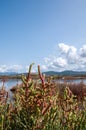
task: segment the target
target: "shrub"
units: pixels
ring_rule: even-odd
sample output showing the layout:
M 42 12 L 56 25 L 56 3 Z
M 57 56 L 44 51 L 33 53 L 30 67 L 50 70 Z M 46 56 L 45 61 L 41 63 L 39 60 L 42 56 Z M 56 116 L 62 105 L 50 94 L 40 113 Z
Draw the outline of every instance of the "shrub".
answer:
M 58 130 L 56 129 L 61 130 L 85 130 L 86 128 L 86 107 L 85 100 L 86 102 L 85 98 L 83 104 L 83 109 L 79 109 L 80 101 L 78 105 L 78 103 L 76 99 L 74 99 L 74 95 L 73 94 L 68 87 L 64 85 L 64 91 L 62 92 L 63 96 L 59 96 L 59 91 L 58 91 L 56 83 L 52 82 L 52 79 L 48 79 L 45 83 L 45 77 L 41 74 L 40 70 L 40 66 L 38 66 L 38 71 L 39 79 L 41 79 L 36 81 L 32 79 L 31 80 L 30 74 L 32 65 L 30 65 L 29 72 L 27 76 L 22 76 L 22 80 L 23 82 L 22 87 L 17 86 L 16 92 L 15 92 L 14 96 L 15 98 L 13 102 L 8 102 L 6 94 L 5 96 L 4 94 L 5 102 L 0 108 L 0 129 L 3 130 Z

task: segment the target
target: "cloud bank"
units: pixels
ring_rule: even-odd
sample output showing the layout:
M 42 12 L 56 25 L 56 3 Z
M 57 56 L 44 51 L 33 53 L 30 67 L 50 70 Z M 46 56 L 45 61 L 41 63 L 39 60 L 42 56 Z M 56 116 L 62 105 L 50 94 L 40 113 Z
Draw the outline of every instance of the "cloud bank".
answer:
M 79 48 L 79 49 L 74 46 L 71 46 L 64 43 L 59 43 L 57 46 L 57 50 L 56 55 L 52 55 L 44 58 L 43 63 L 44 64 L 40 63 L 41 69 L 41 71 L 58 71 L 71 70 L 82 71 L 86 71 L 86 45 L 81 45 L 83 46 Z M 9 71 L 14 72 L 28 72 L 29 68 L 29 65 L 24 66 L 20 65 L 8 65 L 10 66 L 4 65 L 0 65 L 0 72 L 11 72 Z M 37 72 L 37 65 L 36 65 L 32 67 L 32 72 Z
M 53 70 L 56 71 L 73 70 L 80 71 L 85 71 L 86 69 L 86 45 L 83 45 L 81 48 L 77 49 L 76 47 L 68 45 L 64 43 L 59 43 L 57 46 L 57 55 L 51 56 L 44 58 L 44 64 L 42 66 L 42 70 L 45 71 Z
M 0 72 L 21 72 L 22 68 L 23 69 L 22 65 L 8 65 L 10 66 L 6 65 L 0 65 Z

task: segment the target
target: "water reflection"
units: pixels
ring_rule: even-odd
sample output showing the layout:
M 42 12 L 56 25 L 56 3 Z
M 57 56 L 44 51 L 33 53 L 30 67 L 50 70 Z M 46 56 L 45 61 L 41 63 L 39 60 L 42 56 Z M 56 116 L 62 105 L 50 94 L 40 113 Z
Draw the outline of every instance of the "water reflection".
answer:
M 9 89 L 16 85 L 19 84 L 23 83 L 22 82 L 21 80 L 11 79 L 9 80 L 5 82 L 4 81 L 4 85 L 5 89 L 7 90 L 11 90 Z M 3 82 L 1 80 L 0 82 L 0 87 L 2 87 L 3 86 Z
M 86 79 L 82 79 L 70 80 L 58 79 L 59 80 L 55 80 L 55 82 L 64 83 L 64 82 L 71 83 L 77 83 L 84 82 L 82 83 L 86 84 Z
M 18 85 L 16 84 L 21 84 L 23 82 L 21 80 L 11 79 L 9 80 L 5 82 L 4 81 L 4 86 L 6 90 L 8 91 L 9 90 L 14 86 Z M 86 79 L 80 79 L 74 80 L 70 80 L 58 79 L 60 80 L 55 80 L 55 82 L 64 83 L 64 82 L 73 83 L 77 83 L 84 82 L 82 83 L 86 84 Z M 0 87 L 2 87 L 3 86 L 3 82 L 1 80 L 0 82 Z

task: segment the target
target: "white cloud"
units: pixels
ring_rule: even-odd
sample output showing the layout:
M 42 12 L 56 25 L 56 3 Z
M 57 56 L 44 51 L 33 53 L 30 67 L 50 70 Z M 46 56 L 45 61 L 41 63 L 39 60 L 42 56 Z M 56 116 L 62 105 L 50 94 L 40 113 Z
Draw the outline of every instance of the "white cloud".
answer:
M 4 72 L 7 71 L 7 66 L 5 65 L 0 65 L 0 72 Z
M 50 58 L 49 57 L 47 58 L 48 57 L 44 58 L 45 63 L 46 63 L 50 62 Z
M 71 47 L 63 43 L 59 43 L 58 45 L 59 49 L 62 53 L 68 53 L 68 52 L 70 48 Z
M 37 70 L 36 66 L 32 66 L 31 71 L 33 73 L 35 73 L 37 71 L 36 68 Z M 26 72 L 30 71 L 29 70 L 29 67 L 31 66 L 27 65 L 26 68 Z
M 44 65 L 43 65 L 46 70 L 53 70 L 57 71 L 70 70 L 86 70 L 86 45 L 84 45 L 79 49 L 76 48 L 76 47 L 68 45 L 64 43 L 59 43 L 58 45 L 58 49 L 56 49 L 60 51 L 58 52 L 57 50 L 57 54 L 53 56 L 51 56 L 44 58 Z
M 8 65 L 10 66 L 4 65 L 0 65 L 0 72 L 20 72 L 21 71 L 23 67 L 20 65 Z
M 57 57 L 55 61 L 53 61 L 53 65 L 57 67 L 62 67 L 62 68 L 66 66 L 67 64 L 66 59 L 65 59 L 61 57 L 58 58 Z
M 41 68 L 43 71 L 47 71 L 47 69 L 48 69 L 46 65 L 42 65 Z
M 47 62 L 45 59 L 47 59 L 47 58 L 44 58 L 44 62 L 45 62 L 45 64 L 41 66 L 41 67 L 43 71 L 52 70 L 58 70 L 60 67 L 62 69 L 67 66 L 67 62 L 66 59 L 62 58 L 63 57 L 50 56 L 50 58 L 49 56 Z
M 20 65 L 12 65 L 8 67 L 8 70 L 12 70 L 17 71 L 21 70 L 23 67 Z
M 68 62 L 71 64 L 77 63 L 79 57 L 77 53 L 77 49 L 75 47 L 71 46 L 68 52 L 67 57 Z
M 77 48 L 73 47 L 75 46 L 70 46 L 66 44 L 62 43 L 60 43 L 58 44 L 59 52 L 63 58 L 64 57 L 65 57 L 67 61 L 71 64 L 75 63 L 76 62 L 77 62 L 78 57 L 77 52 Z
M 83 45 L 81 49 L 80 47 L 80 54 L 82 57 L 86 57 L 86 45 Z

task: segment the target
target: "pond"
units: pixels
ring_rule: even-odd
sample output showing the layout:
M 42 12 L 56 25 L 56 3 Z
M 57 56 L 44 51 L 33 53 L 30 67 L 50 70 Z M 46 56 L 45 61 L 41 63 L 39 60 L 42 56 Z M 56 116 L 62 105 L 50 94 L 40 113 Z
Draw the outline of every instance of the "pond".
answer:
M 7 81 L 4 83 L 5 88 L 7 91 L 11 89 L 12 87 L 18 85 L 16 84 L 21 84 L 23 82 L 20 80 L 15 79 L 11 79 Z M 64 82 L 73 83 L 77 83 L 84 82 L 82 83 L 86 84 L 86 79 L 82 79 L 72 80 L 66 80 L 61 79 L 57 80 L 54 81 L 62 83 Z M 0 87 L 2 87 L 3 83 L 4 82 L 0 81 Z
M 16 84 L 21 84 L 23 82 L 20 80 L 15 79 L 11 79 L 7 81 L 4 83 L 4 86 L 7 91 L 8 89 L 9 91 L 12 87 L 18 85 Z M 2 87 L 3 86 L 3 82 L 1 80 L 0 82 L 0 87 Z
M 63 82 L 72 83 L 77 83 L 84 82 L 82 83 L 86 84 L 86 79 L 80 79 L 70 80 L 58 79 L 60 80 L 55 80 L 56 82 L 65 83 Z

